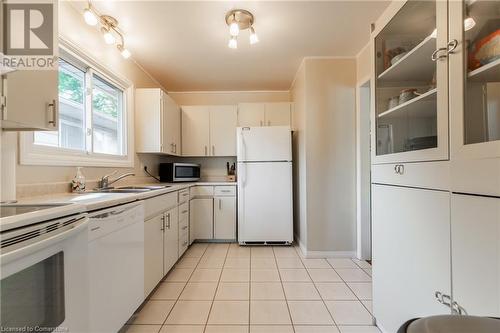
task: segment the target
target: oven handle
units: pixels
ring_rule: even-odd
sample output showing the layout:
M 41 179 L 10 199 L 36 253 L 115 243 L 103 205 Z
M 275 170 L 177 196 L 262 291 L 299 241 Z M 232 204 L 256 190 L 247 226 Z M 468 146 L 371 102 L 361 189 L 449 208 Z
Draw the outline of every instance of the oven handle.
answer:
M 84 215 L 72 224 L 72 228 L 51 237 L 47 238 L 26 246 L 7 253 L 1 255 L 1 264 L 3 265 L 15 260 L 24 257 L 48 247 L 81 232 L 87 229 L 89 220 L 87 215 Z

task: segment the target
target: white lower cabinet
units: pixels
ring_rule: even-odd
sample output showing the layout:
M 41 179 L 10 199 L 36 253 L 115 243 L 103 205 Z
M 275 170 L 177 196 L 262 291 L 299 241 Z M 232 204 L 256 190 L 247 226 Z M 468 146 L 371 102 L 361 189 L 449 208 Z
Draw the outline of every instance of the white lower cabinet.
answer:
M 451 228 L 453 295 L 453 300 L 466 310 L 469 315 L 500 317 L 500 198 L 457 194 L 453 194 L 451 201 Z
M 451 296 L 450 255 L 450 192 L 374 184 L 372 188 L 373 254 L 373 310 L 377 323 L 384 332 L 396 332 L 401 325 L 410 319 L 425 316 L 450 313 L 450 309 L 435 300 L 435 291 Z
M 145 220 L 144 233 L 145 241 L 144 256 L 145 254 L 144 263 L 144 267 L 145 271 L 144 276 L 144 290 L 145 296 L 149 295 L 149 294 L 163 277 L 163 223 L 164 215 L 161 214 L 146 221 Z
M 232 240 L 236 239 L 236 197 L 214 197 L 214 238 L 224 240 Z
M 204 240 L 213 239 L 213 198 L 195 198 L 190 201 L 190 222 L 193 229 L 193 240 Z
M 171 269 L 179 258 L 178 247 L 179 238 L 178 229 L 178 206 L 166 212 L 164 218 L 164 231 L 163 254 L 163 270 L 164 276 Z

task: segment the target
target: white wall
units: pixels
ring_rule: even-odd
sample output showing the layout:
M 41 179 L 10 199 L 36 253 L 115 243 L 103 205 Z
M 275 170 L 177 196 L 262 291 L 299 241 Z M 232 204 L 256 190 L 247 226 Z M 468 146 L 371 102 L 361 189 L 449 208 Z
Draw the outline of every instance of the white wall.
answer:
M 321 58 L 306 58 L 299 71 L 292 90 L 292 96 L 294 103 L 294 126 L 298 132 L 294 141 L 297 155 L 295 159 L 299 161 L 298 170 L 295 174 L 295 180 L 301 189 L 298 194 L 299 198 L 296 214 L 299 218 L 299 235 L 301 244 L 308 254 L 348 256 L 352 255 L 356 249 L 355 228 L 356 223 L 355 190 L 355 109 L 356 63 L 355 59 Z M 306 230 L 302 230 L 304 225 Z

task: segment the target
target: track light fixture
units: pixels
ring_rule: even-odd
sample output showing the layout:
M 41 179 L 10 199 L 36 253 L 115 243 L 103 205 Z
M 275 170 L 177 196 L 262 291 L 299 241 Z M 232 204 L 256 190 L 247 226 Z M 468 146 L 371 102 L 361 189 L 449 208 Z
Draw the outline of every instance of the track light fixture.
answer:
M 99 23 L 101 27 L 100 30 L 102 32 L 104 40 L 107 44 L 116 44 L 117 49 L 119 50 L 123 58 L 128 59 L 131 55 L 130 51 L 125 48 L 125 44 L 123 34 L 120 30 L 118 26 L 118 20 L 111 16 L 107 15 L 102 15 L 92 6 L 91 1 L 87 1 L 87 7 L 83 13 L 84 19 L 87 24 L 91 26 L 95 26 Z M 117 41 L 117 36 L 118 38 L 118 44 Z
M 242 30 L 250 29 L 250 33 L 249 40 L 250 44 L 255 44 L 259 42 L 259 39 L 257 35 L 253 26 L 254 20 L 253 14 L 246 10 L 240 9 L 230 10 L 226 15 L 225 20 L 229 28 L 230 40 L 229 38 L 228 47 L 232 49 L 237 49 L 237 38 Z

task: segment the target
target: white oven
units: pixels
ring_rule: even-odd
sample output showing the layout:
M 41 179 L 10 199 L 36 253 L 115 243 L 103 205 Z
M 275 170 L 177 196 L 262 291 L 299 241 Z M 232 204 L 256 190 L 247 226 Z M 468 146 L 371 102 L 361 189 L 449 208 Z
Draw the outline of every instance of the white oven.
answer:
M 15 228 L 1 232 L 1 250 L 0 261 L 1 265 L 0 298 L 1 308 L 0 325 L 2 331 L 35 332 L 88 332 L 87 323 L 88 313 L 87 236 L 88 220 L 87 214 L 81 213 L 43 222 Z

